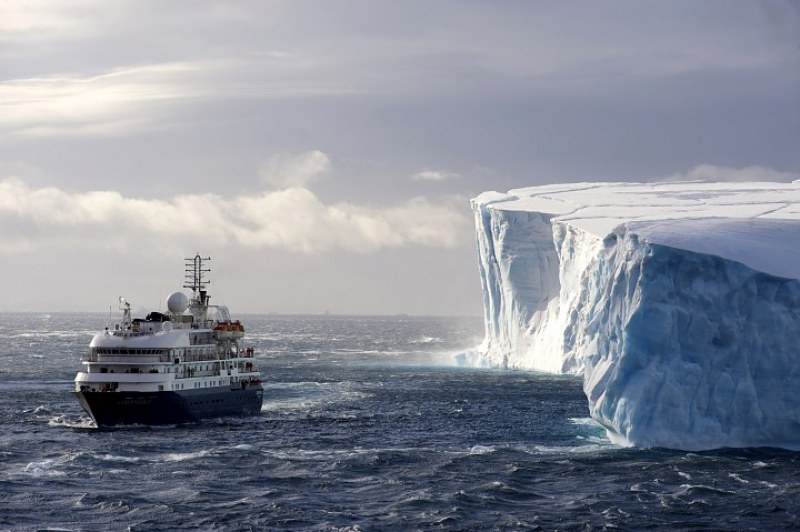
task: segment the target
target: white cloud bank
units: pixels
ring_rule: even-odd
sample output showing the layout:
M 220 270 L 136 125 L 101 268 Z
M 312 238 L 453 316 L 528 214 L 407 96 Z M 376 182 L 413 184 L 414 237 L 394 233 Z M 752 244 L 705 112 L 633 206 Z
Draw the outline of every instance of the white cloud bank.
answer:
M 453 247 L 471 234 L 471 224 L 463 198 L 454 198 L 436 203 L 420 197 L 389 205 L 324 204 L 311 190 L 298 186 L 274 191 L 264 191 L 253 195 L 228 198 L 213 194 L 193 194 L 177 196 L 169 200 L 127 198 L 114 191 L 95 191 L 74 193 L 54 187 L 33 188 L 17 177 L 0 181 L 0 226 L 5 230 L 0 253 L 16 253 L 56 246 L 110 248 L 120 251 L 153 248 L 161 245 L 200 246 L 236 245 L 254 248 L 269 247 L 308 253 L 318 253 L 338 249 L 361 252 L 408 246 Z
M 773 182 L 789 182 L 800 178 L 800 173 L 794 172 L 785 172 L 762 166 L 751 166 L 739 168 L 701 164 L 684 173 L 677 173 L 658 180 L 661 181 L 712 181 L 735 182 L 753 182 L 762 181 Z

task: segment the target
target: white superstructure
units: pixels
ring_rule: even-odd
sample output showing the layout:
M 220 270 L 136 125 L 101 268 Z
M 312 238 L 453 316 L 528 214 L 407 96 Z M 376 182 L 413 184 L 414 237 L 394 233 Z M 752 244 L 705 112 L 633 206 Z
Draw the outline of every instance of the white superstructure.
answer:
M 152 312 L 144 319 L 132 319 L 129 301 L 120 298 L 121 321 L 95 335 L 91 342 L 89 351 L 82 361 L 83 369 L 75 377 L 75 391 L 83 398 L 96 399 L 105 393 L 125 393 L 128 401 L 137 401 L 137 394 L 150 394 L 162 392 L 176 392 L 184 398 L 194 399 L 194 406 L 223 401 L 219 396 L 220 392 L 245 390 L 249 387 L 258 387 L 258 407 L 261 400 L 260 373 L 254 361 L 254 349 L 243 344 L 244 328 L 238 321 L 232 321 L 227 307 L 208 304 L 210 299 L 206 290 L 204 262 L 210 260 L 197 254 L 194 258 L 186 259 L 186 283 L 184 287 L 192 290 L 191 298 L 182 292 L 174 292 L 167 297 L 168 314 Z M 96 412 L 90 410 L 92 400 L 88 400 L 89 405 L 81 403 L 97 421 Z M 201 396 L 204 390 L 215 395 L 215 399 Z M 197 417 L 207 417 L 201 411 Z

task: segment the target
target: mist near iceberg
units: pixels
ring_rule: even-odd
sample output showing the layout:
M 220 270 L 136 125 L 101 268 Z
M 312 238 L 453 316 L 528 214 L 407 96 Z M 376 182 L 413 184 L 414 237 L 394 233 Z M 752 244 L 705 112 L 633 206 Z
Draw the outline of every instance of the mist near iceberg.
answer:
M 482 346 L 464 357 L 469 364 L 582 375 L 590 413 L 615 440 L 637 445 L 689 450 L 764 446 L 800 448 L 800 280 L 800 182 L 786 183 L 582 183 L 551 185 L 513 190 L 508 193 L 485 192 L 473 200 L 486 332 Z

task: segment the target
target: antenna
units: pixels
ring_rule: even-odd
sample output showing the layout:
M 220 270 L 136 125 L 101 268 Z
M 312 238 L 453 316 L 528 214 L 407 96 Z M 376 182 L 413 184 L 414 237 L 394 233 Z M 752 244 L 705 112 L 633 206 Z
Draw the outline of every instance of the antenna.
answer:
M 204 268 L 204 261 L 211 261 L 210 257 L 202 258 L 198 252 L 194 258 L 185 258 L 185 283 L 182 287 L 193 290 L 193 300 L 197 301 L 202 305 L 206 305 L 208 300 L 206 286 L 211 282 L 206 280 L 204 274 L 210 272 L 210 268 Z

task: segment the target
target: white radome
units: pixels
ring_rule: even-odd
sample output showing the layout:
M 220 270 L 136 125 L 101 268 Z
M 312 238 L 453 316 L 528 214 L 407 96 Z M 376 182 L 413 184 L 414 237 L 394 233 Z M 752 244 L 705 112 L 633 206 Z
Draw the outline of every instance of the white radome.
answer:
M 176 314 L 181 314 L 188 308 L 189 304 L 189 298 L 185 293 L 181 292 L 173 292 L 168 296 L 166 301 L 169 312 Z

